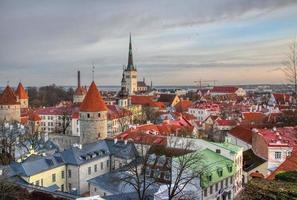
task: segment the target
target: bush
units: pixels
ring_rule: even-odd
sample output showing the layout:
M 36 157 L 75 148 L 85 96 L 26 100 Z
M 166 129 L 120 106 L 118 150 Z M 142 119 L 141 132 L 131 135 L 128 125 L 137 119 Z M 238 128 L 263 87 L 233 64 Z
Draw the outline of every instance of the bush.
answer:
M 297 183 L 297 171 L 289 171 L 287 172 L 282 172 L 278 173 L 275 177 L 276 180 L 289 182 L 296 183 Z

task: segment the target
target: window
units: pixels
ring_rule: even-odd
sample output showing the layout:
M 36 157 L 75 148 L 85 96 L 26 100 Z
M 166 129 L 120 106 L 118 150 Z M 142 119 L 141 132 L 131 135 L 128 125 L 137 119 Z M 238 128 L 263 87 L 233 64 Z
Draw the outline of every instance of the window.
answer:
M 214 193 L 213 192 L 213 186 L 210 186 L 210 194 Z
M 88 167 L 88 175 L 92 174 L 91 173 L 91 167 Z
M 72 186 L 70 182 L 68 185 L 69 191 L 73 190 L 72 189 Z
M 223 170 L 221 169 L 217 169 L 218 176 L 221 177 L 222 177 L 223 173 Z
M 101 162 L 101 170 L 103 170 L 103 162 Z
M 170 179 L 170 174 L 167 170 L 165 173 L 165 179 L 168 180 Z
M 210 183 L 212 180 L 212 176 L 210 175 L 209 174 L 207 178 Z
M 98 113 L 98 117 L 100 118 L 100 113 Z
M 43 186 L 43 179 L 41 179 L 41 186 Z
M 230 179 L 230 186 L 233 182 L 233 176 L 231 176 Z
M 36 186 L 39 186 L 39 181 L 38 179 L 35 183 Z
M 56 182 L 56 174 L 52 174 L 52 182 Z
M 109 166 L 109 160 L 107 160 L 106 163 L 107 169 Z
M 207 188 L 205 188 L 204 191 L 204 197 L 208 196 L 207 195 Z
M 225 185 L 227 188 L 228 184 L 228 178 L 226 178 L 225 181 Z
M 94 189 L 95 193 L 97 190 L 97 188 L 95 186 Z
M 275 159 L 281 159 L 281 152 L 275 152 Z
M 218 191 L 218 183 L 216 183 L 215 186 L 215 191 Z
M 223 189 L 223 181 L 221 181 L 221 189 Z
M 64 179 L 64 171 L 61 171 L 61 178 Z
M 220 154 L 221 152 L 221 150 L 220 149 L 216 149 L 216 153 Z
M 229 173 L 233 172 L 232 171 L 232 165 L 228 165 L 227 168 Z
M 87 117 L 88 118 L 90 118 L 90 114 L 88 112 Z
M 64 192 L 64 184 L 62 184 L 61 187 L 61 191 Z
M 68 177 L 71 178 L 71 170 L 69 168 L 68 173 Z
M 97 172 L 97 164 L 95 164 L 94 167 L 94 172 Z

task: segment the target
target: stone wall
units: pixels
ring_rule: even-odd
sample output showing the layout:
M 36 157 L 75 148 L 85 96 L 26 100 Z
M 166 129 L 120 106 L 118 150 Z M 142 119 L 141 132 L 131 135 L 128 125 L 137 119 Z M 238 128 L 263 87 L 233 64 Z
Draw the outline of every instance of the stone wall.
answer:
M 0 121 L 6 120 L 9 121 L 16 121 L 20 122 L 20 105 L 18 104 L 16 105 L 0 105 Z

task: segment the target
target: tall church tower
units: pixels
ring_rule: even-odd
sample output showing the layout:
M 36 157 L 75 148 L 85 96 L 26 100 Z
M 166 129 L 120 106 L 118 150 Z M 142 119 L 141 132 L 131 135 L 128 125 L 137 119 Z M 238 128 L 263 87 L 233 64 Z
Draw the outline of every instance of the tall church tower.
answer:
M 129 47 L 128 60 L 128 64 L 126 68 L 125 68 L 123 73 L 124 73 L 125 78 L 126 82 L 126 87 L 130 95 L 135 93 L 136 91 L 137 93 L 137 72 L 136 68 L 133 63 L 132 45 L 131 38 L 131 33 L 130 36 Z
M 94 81 L 93 81 L 90 86 L 88 91 L 83 101 L 80 106 L 80 144 L 85 144 L 93 142 L 99 139 L 103 139 L 107 137 L 107 111 L 108 111 L 104 101 L 101 96 Z

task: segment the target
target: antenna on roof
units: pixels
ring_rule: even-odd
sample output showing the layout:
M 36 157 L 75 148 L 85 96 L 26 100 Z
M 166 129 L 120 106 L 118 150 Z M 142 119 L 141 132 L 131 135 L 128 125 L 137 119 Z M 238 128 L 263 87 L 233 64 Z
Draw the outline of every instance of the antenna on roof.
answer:
M 93 62 L 92 67 L 92 81 L 94 81 L 94 76 L 95 66 Z

